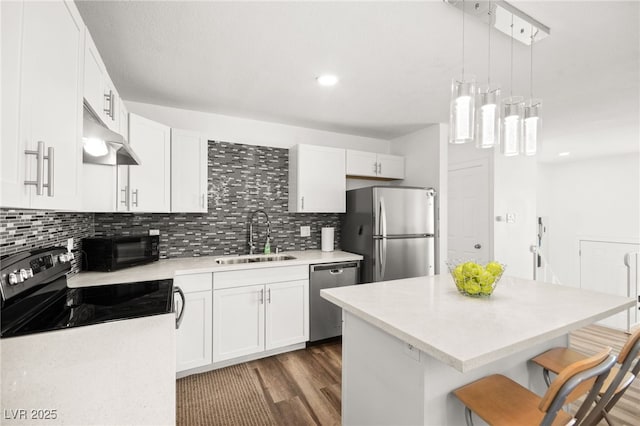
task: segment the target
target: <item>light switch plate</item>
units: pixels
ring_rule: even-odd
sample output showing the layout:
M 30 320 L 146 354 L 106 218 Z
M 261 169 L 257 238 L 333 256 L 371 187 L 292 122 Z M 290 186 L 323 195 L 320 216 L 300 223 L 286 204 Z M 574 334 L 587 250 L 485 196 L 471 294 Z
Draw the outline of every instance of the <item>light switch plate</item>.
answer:
M 515 223 L 516 221 L 516 217 L 515 213 L 507 213 L 506 216 L 506 222 L 509 223 Z
M 70 252 L 73 250 L 74 239 L 72 238 L 68 238 L 67 243 L 67 251 Z
M 310 226 L 301 226 L 300 229 L 300 236 L 303 237 L 309 237 L 310 235 Z

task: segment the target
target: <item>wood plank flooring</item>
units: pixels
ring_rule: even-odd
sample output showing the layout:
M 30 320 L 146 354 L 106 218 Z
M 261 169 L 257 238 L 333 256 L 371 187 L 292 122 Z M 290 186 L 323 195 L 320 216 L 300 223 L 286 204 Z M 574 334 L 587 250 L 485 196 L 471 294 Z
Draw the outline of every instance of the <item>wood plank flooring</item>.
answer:
M 339 340 L 279 355 L 247 363 L 249 367 L 257 376 L 268 404 L 277 423 L 283 425 L 341 425 L 341 344 Z
M 276 424 L 283 425 L 339 425 L 341 421 L 341 341 L 331 342 L 246 363 L 250 371 L 254 374 Z M 605 346 L 611 346 L 617 354 L 629 335 L 625 333 L 598 326 L 589 326 L 571 334 L 570 343 L 571 347 L 587 354 L 595 353 Z M 619 425 L 640 426 L 640 380 L 635 381 L 611 413 Z M 251 405 L 247 404 L 246 410 L 252 410 Z

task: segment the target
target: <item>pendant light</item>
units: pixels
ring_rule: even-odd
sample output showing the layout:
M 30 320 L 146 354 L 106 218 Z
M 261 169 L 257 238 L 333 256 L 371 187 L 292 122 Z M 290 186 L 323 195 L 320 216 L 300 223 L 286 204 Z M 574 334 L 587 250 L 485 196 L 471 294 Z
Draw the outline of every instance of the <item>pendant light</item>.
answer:
M 539 114 L 541 106 L 541 100 L 533 98 L 533 46 L 537 32 L 533 33 L 533 26 L 531 29 L 531 41 L 530 50 L 531 54 L 530 63 L 530 98 L 524 109 L 524 132 L 523 153 L 526 155 L 535 155 L 537 151 L 538 139 L 538 133 L 540 122 Z
M 515 156 L 519 154 L 521 150 L 522 138 L 522 121 L 524 106 L 524 99 L 520 96 L 513 96 L 513 14 L 511 20 L 511 51 L 510 68 L 510 96 L 502 101 L 503 116 L 502 127 L 502 154 L 506 156 Z
M 499 145 L 500 135 L 500 110 L 498 105 L 500 94 L 500 87 L 491 87 L 491 40 L 492 2 L 489 2 L 489 7 L 488 14 L 489 18 L 488 33 L 488 39 L 487 82 L 486 86 L 479 87 L 478 92 L 478 106 L 476 109 L 476 148 L 490 148 Z
M 452 82 L 451 93 L 449 130 L 449 142 L 453 144 L 460 144 L 470 142 L 474 140 L 474 131 L 476 82 L 474 76 L 467 75 L 465 80 L 464 65 L 464 41 L 465 29 L 464 25 L 465 21 L 464 0 L 463 0 L 462 9 L 462 69 L 461 78 L 454 78 Z

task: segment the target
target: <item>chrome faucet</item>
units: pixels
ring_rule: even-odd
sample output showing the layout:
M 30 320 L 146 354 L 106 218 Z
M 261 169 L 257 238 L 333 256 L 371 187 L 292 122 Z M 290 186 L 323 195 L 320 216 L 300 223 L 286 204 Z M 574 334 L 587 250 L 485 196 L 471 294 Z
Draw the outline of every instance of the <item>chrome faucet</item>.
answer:
M 260 213 L 264 214 L 267 224 L 266 246 L 270 244 L 271 234 L 271 224 L 268 215 L 263 209 L 259 209 L 252 212 L 249 217 L 249 244 L 248 242 L 249 250 L 249 254 L 255 254 L 256 246 L 253 237 L 253 219 L 256 214 Z

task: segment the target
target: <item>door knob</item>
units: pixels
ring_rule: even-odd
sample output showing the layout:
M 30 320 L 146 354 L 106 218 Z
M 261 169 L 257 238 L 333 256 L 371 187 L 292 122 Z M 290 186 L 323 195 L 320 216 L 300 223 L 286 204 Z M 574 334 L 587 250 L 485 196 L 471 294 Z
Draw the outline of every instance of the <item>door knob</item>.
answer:
M 481 244 L 478 243 L 474 245 L 475 250 L 476 249 L 480 249 L 482 247 Z

